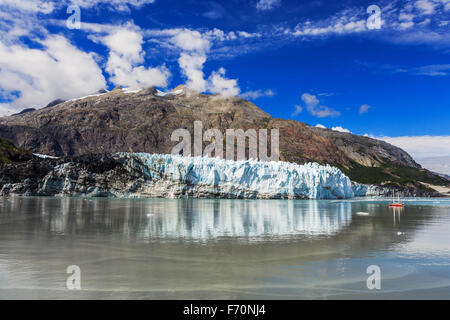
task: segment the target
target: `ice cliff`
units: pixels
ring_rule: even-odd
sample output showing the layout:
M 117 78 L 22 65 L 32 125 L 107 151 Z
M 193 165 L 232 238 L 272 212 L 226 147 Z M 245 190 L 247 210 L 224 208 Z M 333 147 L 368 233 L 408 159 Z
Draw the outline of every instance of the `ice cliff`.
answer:
M 127 166 L 134 168 L 139 167 L 145 176 L 145 183 L 142 191 L 152 193 L 151 189 L 161 184 L 170 188 L 165 192 L 170 197 L 177 197 L 185 191 L 192 196 L 207 194 L 230 198 L 292 198 L 325 199 L 350 198 L 354 196 L 351 182 L 339 169 L 329 166 L 322 166 L 315 163 L 300 165 L 283 162 L 262 162 L 254 160 L 242 161 L 231 161 L 214 158 L 188 157 L 165 155 L 119 153 L 115 156 L 126 159 Z
M 338 169 L 329 165 L 323 166 L 316 163 L 301 165 L 286 162 L 230 161 L 213 158 L 193 158 L 177 156 L 140 153 L 118 153 L 111 155 L 87 155 L 71 158 L 59 158 L 38 156 L 26 162 L 12 163 L 0 168 L 0 195 L 74 196 L 134 198 L 182 198 L 186 197 L 203 198 L 287 199 L 345 199 L 357 196 L 388 196 L 393 193 L 391 189 L 381 186 L 364 185 L 353 183 Z M 408 193 L 401 196 L 415 196 Z

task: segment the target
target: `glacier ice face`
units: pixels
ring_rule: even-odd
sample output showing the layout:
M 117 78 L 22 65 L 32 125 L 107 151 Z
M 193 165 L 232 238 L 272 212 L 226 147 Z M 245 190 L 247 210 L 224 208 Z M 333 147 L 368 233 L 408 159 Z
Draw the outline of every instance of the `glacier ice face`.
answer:
M 117 153 L 111 156 L 105 155 L 90 155 L 69 159 L 42 159 L 34 163 L 40 174 L 31 171 L 28 163 L 21 164 L 24 168 L 17 168 L 16 172 L 21 177 L 19 183 L 16 176 L 8 178 L 9 183 L 4 183 L 0 191 L 1 195 L 12 194 L 59 196 L 117 197 L 124 198 L 229 198 L 256 199 L 347 199 L 367 192 L 367 188 L 353 184 L 340 170 L 328 165 L 324 166 L 314 163 L 302 165 L 284 162 L 263 162 L 254 160 L 242 161 L 231 161 L 214 158 L 188 157 L 140 153 Z M 46 172 L 42 177 L 42 172 Z
M 293 198 L 316 199 L 343 199 L 355 197 L 351 181 L 338 169 L 328 165 L 324 166 L 314 163 L 302 165 L 284 162 L 262 162 L 254 160 L 242 161 L 232 161 L 215 158 L 197 157 L 188 157 L 139 153 L 118 153 L 114 156 L 125 160 L 127 166 L 143 173 L 145 182 L 141 186 L 139 191 L 152 195 L 155 189 L 164 189 L 165 197 L 180 197 L 180 195 L 199 197 L 198 195 L 240 198 Z

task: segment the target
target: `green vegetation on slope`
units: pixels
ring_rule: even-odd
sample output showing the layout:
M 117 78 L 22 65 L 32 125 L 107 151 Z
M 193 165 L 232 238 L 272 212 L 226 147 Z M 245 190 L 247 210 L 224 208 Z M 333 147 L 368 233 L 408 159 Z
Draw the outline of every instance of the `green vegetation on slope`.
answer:
M 426 170 L 403 166 L 387 161 L 379 167 L 365 167 L 353 161 L 351 168 L 340 167 L 341 170 L 353 181 L 366 184 L 381 184 L 392 183 L 402 185 L 413 184 L 417 184 L 418 181 L 435 185 L 448 185 L 449 181 Z
M 8 139 L 4 138 L 0 138 L 0 164 L 4 164 L 9 163 L 13 161 L 24 161 L 32 158 L 30 152 L 24 149 L 15 147 L 13 143 L 11 143 Z

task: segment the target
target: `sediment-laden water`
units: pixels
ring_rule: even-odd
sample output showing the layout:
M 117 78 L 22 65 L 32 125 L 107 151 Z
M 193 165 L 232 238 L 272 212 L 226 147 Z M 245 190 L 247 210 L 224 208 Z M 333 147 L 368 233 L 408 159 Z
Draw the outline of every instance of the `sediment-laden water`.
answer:
M 169 200 L 137 200 L 16 197 L 0 198 L 0 298 L 80 299 L 311 299 L 450 298 L 450 199 L 410 199 L 402 210 L 389 209 L 387 201 L 370 200 L 322 201 L 283 200 L 201 200 L 191 199 Z M 381 272 L 381 290 L 367 288 L 367 267 L 377 265 Z M 67 290 L 68 277 L 67 266 L 79 265 L 81 290 Z

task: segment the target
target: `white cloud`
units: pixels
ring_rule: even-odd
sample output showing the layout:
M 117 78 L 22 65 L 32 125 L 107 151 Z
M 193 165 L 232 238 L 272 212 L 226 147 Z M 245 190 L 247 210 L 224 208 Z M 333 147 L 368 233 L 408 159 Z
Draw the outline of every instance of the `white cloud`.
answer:
M 383 140 L 391 144 L 401 148 L 409 153 L 410 155 L 416 159 L 432 157 L 446 157 L 450 156 L 450 136 L 404 136 L 402 137 L 378 137 L 377 139 Z
M 39 12 L 44 13 L 48 13 L 52 12 L 55 6 L 55 5 L 52 1 L 32 0 L 23 0 L 19 1 L 15 0 L 0 0 L 0 5 L 3 6 L 9 6 L 19 10 L 28 12 L 37 13 Z
M 403 22 L 398 25 L 400 29 L 404 30 L 407 29 L 408 29 L 414 26 L 414 22 L 410 21 L 411 22 Z
M 404 136 L 402 137 L 375 137 L 378 139 L 383 140 L 406 151 L 420 164 L 425 168 L 434 172 L 446 174 L 450 174 L 450 136 Z
M 124 11 L 129 11 L 131 7 L 138 9 L 147 4 L 151 4 L 155 2 L 155 0 L 70 0 L 66 2 L 68 2 L 71 4 L 77 5 L 83 8 L 92 8 L 101 4 L 106 4 L 106 8 L 113 10 Z
M 403 12 L 401 12 L 399 16 L 399 20 L 404 21 L 413 21 L 413 20 L 415 16 L 414 14 Z
M 412 75 L 429 76 L 445 76 L 450 75 L 450 64 L 439 64 L 427 65 L 416 67 L 409 67 L 393 65 L 379 65 L 361 62 L 361 65 L 371 68 L 381 70 L 379 71 L 390 73 L 407 73 Z
M 12 101 L 0 104 L 3 114 L 18 111 L 25 107 L 40 107 L 57 98 L 68 99 L 92 93 L 106 86 L 104 77 L 92 54 L 84 52 L 74 46 L 64 37 L 54 35 L 38 42 L 44 47 L 40 49 L 31 49 L 19 44 L 11 45 L 6 45 L 0 41 L 0 87 L 2 91 L 8 93 Z M 18 91 L 18 95 L 13 93 Z
M 189 51 L 206 52 L 210 50 L 211 44 L 200 32 L 193 30 L 186 29 L 182 29 L 175 34 L 170 40 L 171 44 L 172 43 L 181 49 L 185 51 Z
M 208 89 L 208 84 L 204 77 L 203 67 L 207 59 L 207 53 L 210 49 L 211 45 L 210 41 L 199 32 L 194 30 L 184 29 L 177 29 L 172 31 L 172 36 L 168 41 L 182 51 L 178 60 L 179 65 L 183 74 L 187 79 L 186 85 L 193 90 L 200 92 L 204 92 Z
M 17 44 L 19 37 L 26 36 L 31 38 L 38 35 L 42 38 L 48 36 L 48 31 L 43 27 L 42 20 L 37 17 L 51 13 L 54 9 L 54 4 L 50 2 L 35 0 L 26 0 L 22 1 L 10 0 L 0 0 L 0 40 L 5 44 Z
M 170 76 L 170 72 L 165 66 L 161 66 L 154 68 L 150 67 L 146 68 L 142 65 L 145 59 L 142 47 L 143 39 L 142 35 L 139 31 L 123 27 L 125 28 L 118 28 L 113 32 L 104 37 L 100 38 L 91 37 L 97 39 L 109 48 L 109 54 L 106 66 L 106 70 L 110 75 L 109 81 L 117 85 L 132 88 L 137 88 L 153 86 L 157 86 L 166 87 Z
M 235 96 L 239 95 L 240 91 L 237 80 L 225 78 L 226 69 L 222 68 L 212 72 L 208 79 L 205 79 L 203 68 L 212 45 L 208 38 L 214 37 L 223 38 L 225 37 L 224 33 L 218 29 L 203 34 L 195 30 L 183 29 L 174 29 L 168 32 L 172 35 L 169 42 L 182 51 L 178 60 L 179 65 L 183 74 L 187 79 L 186 85 L 193 90 L 200 92 L 209 92 L 223 96 Z
M 243 31 L 238 31 L 237 33 L 240 37 L 248 39 L 249 38 L 261 37 L 261 33 L 250 33 Z
M 256 7 L 259 10 L 264 11 L 271 10 L 280 5 L 281 4 L 281 0 L 258 0 Z
M 300 114 L 303 110 L 303 108 L 299 105 L 295 105 L 295 109 L 293 113 L 290 115 L 293 117 L 295 117 Z
M 361 105 L 359 109 L 359 114 L 369 113 L 368 112 L 371 107 L 372 108 L 370 105 L 364 104 L 365 105 Z
M 316 127 L 324 129 L 328 129 L 326 127 L 320 124 L 316 124 L 315 128 Z
M 423 167 L 431 171 L 448 175 L 450 175 L 450 156 L 448 157 L 432 157 L 428 158 L 416 159 L 419 164 Z
M 418 0 L 417 2 L 416 0 L 415 6 L 419 9 L 425 14 L 428 15 L 433 14 L 437 5 L 437 4 L 432 1 L 426 0 Z
M 230 41 L 246 39 L 258 38 L 262 36 L 262 34 L 260 33 L 251 33 L 244 31 L 232 31 L 226 32 L 220 29 L 216 28 L 207 31 L 202 34 L 202 37 L 212 41 L 219 41 L 221 42 L 226 41 Z
M 236 96 L 240 94 L 240 90 L 237 84 L 237 80 L 233 79 L 228 79 L 224 78 L 226 71 L 224 68 L 220 68 L 218 71 L 214 71 L 209 78 L 209 91 L 215 94 L 218 94 L 225 97 Z
M 255 100 L 262 97 L 271 97 L 275 95 L 275 93 L 273 90 L 269 89 L 265 90 L 262 90 L 248 91 L 241 94 L 240 96 L 245 99 L 250 99 Z
M 178 60 L 179 65 L 184 75 L 187 79 L 186 85 L 190 88 L 199 92 L 204 92 L 207 88 L 207 83 L 205 79 L 204 80 L 203 66 L 206 60 L 206 54 L 193 54 L 181 53 L 180 57 Z
M 335 117 L 340 115 L 340 112 L 337 111 L 327 106 L 321 105 L 320 106 L 320 102 L 315 95 L 312 95 L 308 93 L 304 93 L 301 97 L 302 101 L 305 103 L 307 111 L 311 114 L 320 118 L 327 117 Z
M 313 22 L 309 20 L 296 26 L 294 30 L 286 29 L 284 30 L 284 34 L 292 35 L 297 37 L 300 36 L 324 36 L 334 34 L 347 34 L 363 32 L 368 30 L 366 26 L 367 24 L 367 18 L 364 11 L 364 17 L 361 11 L 348 9 L 328 18 L 318 21 Z
M 435 76 L 445 76 L 449 74 L 450 72 L 450 64 L 436 64 L 434 65 L 430 65 L 419 67 L 413 69 L 413 72 L 418 75 Z
M 351 133 L 350 130 L 344 128 L 340 126 L 336 126 L 338 127 L 332 127 L 333 132 L 334 131 L 346 133 Z

